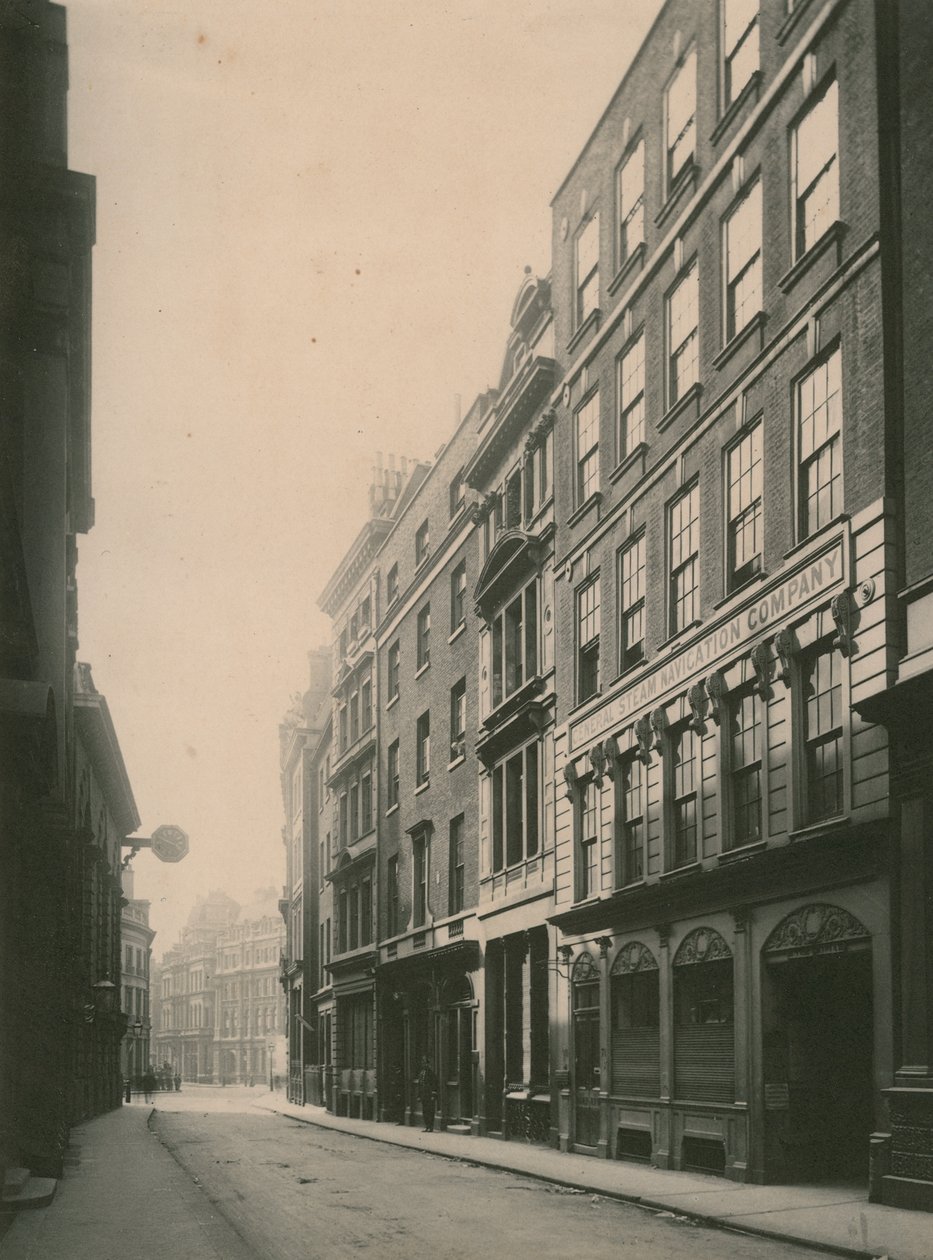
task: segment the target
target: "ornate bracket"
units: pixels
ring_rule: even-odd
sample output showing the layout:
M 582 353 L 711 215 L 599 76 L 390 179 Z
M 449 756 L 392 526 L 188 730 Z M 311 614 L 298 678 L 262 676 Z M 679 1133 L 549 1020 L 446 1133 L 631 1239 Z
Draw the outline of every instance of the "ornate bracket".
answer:
M 597 937 L 595 942 L 599 947 L 601 959 L 605 959 L 608 955 L 609 949 L 611 948 L 613 941 L 611 937 L 606 936 L 602 936 L 598 938 Z
M 637 755 L 642 762 L 648 764 L 651 746 L 651 723 L 648 715 L 644 715 L 634 723 L 634 731 L 638 745 Z
M 572 760 L 568 760 L 564 766 L 562 773 L 565 784 L 565 796 L 569 799 L 573 799 L 575 795 L 578 778 L 576 767 Z
M 611 780 L 615 779 L 619 754 L 618 742 L 616 736 L 611 736 L 603 741 L 602 748 L 605 758 L 606 763 L 605 768 L 605 773 Z
M 794 631 L 786 627 L 778 632 L 774 640 L 774 645 L 779 663 L 779 674 L 785 685 L 790 686 L 792 660 L 799 649 Z
M 703 684 L 697 683 L 689 689 L 687 697 L 692 716 L 690 722 L 691 727 L 700 734 L 705 730 L 705 721 L 708 705 L 708 697 Z
M 756 688 L 761 698 L 767 698 L 770 693 L 774 662 L 768 642 L 763 639 L 753 647 L 750 653 L 750 658 L 756 677 Z
M 837 632 L 832 642 L 832 646 L 839 649 L 842 655 L 848 657 L 852 648 L 852 608 L 851 599 L 848 591 L 842 591 L 831 599 L 830 609 Z
M 602 743 L 596 743 L 589 751 L 589 758 L 593 771 L 593 779 L 597 786 L 601 786 L 603 779 L 606 763 L 606 759 Z
M 659 754 L 663 754 L 664 748 L 664 738 L 668 730 L 669 726 L 666 710 L 660 707 L 652 712 L 650 721 L 654 736 L 653 747 Z
M 728 695 L 728 688 L 724 677 L 720 671 L 715 671 L 706 679 L 706 689 L 710 698 L 713 718 L 717 725 L 721 723 Z

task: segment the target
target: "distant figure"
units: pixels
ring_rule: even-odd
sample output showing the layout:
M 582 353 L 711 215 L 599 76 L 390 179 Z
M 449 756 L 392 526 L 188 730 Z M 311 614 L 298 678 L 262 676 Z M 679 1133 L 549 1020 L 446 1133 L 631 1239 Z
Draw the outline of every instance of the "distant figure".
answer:
M 175 1092 L 180 1092 L 181 1080 L 181 1076 L 176 1072 L 173 1078 Z
M 427 1056 L 422 1056 L 421 1063 L 421 1068 L 417 1078 L 418 1095 L 421 1102 L 424 1125 L 424 1132 L 433 1132 L 436 1105 L 436 1096 L 438 1084 L 436 1075 L 430 1066 Z
M 156 1077 L 151 1065 L 143 1075 L 142 1083 L 143 1087 L 145 1102 L 151 1103 L 153 1093 L 156 1088 Z

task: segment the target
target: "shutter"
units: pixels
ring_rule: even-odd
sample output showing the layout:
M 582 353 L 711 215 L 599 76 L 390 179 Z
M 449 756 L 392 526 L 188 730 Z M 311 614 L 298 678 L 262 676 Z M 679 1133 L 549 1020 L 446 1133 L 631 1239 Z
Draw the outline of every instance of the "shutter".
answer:
M 734 1024 L 679 1025 L 675 1030 L 675 1097 L 679 1100 L 705 1102 L 735 1102 L 734 1072 L 735 1044 Z
M 660 1092 L 660 1041 L 658 1027 L 613 1030 L 611 1047 L 612 1065 L 612 1093 L 618 1095 L 657 1098 Z

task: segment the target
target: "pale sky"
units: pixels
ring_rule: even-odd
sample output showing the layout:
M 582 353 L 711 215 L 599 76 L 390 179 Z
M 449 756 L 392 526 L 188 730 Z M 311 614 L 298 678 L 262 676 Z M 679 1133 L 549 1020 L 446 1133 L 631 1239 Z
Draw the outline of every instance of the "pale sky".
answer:
M 465 411 L 477 392 L 498 381 L 512 303 L 527 263 L 539 275 L 549 270 L 551 197 L 604 109 L 660 6 L 659 0 L 405 0 L 70 0 L 70 165 L 97 177 L 97 241 L 93 261 L 93 482 L 98 524 L 79 546 L 80 651 L 111 708 L 146 834 L 165 821 L 180 824 L 191 836 L 191 854 L 179 865 L 163 865 L 146 852 L 136 859 L 136 896 L 151 898 L 158 958 L 173 943 L 197 895 L 219 886 L 243 903 L 261 886 L 284 883 L 277 729 L 292 693 L 306 688 L 306 651 L 330 637 L 316 599 L 365 517 L 366 489 L 376 450 L 430 458 L 452 430 L 457 394 Z

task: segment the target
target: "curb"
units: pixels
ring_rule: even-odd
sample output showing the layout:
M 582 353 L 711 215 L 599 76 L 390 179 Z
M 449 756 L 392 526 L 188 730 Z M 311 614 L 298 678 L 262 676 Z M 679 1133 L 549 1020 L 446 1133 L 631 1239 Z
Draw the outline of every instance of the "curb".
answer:
M 895 1256 L 812 1239 L 807 1237 L 751 1225 L 736 1225 L 728 1218 L 708 1214 L 617 1190 L 603 1190 L 565 1177 L 520 1169 L 513 1165 L 467 1155 L 450 1155 L 395 1140 L 389 1135 L 362 1133 L 321 1122 L 312 1116 L 300 1116 L 254 1100 L 251 1105 L 277 1115 L 324 1130 L 341 1133 L 427 1155 L 439 1155 L 476 1166 L 510 1173 L 638 1207 L 654 1213 L 662 1212 L 707 1226 L 749 1236 L 757 1236 L 792 1245 L 805 1246 L 822 1253 L 845 1257 L 849 1260 L 896 1260 Z

